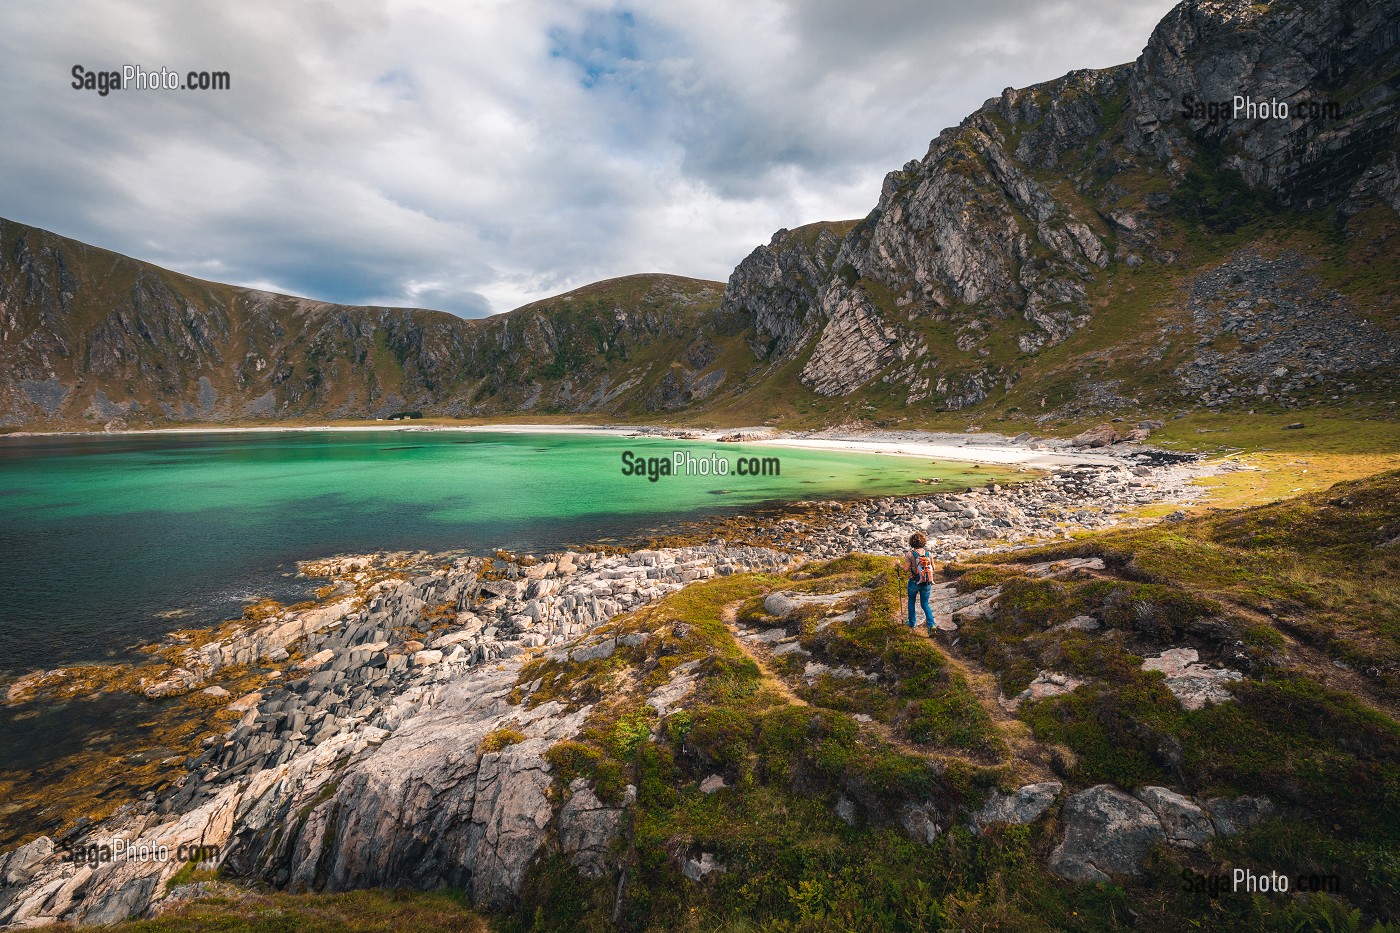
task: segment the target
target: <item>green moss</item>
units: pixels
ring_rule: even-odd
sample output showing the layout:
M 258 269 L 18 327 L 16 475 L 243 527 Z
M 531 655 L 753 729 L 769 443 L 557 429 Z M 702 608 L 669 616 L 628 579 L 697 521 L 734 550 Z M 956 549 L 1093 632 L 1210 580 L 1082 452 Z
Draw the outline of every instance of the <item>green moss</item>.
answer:
M 1078 756 L 1073 775 L 1076 781 L 1091 784 L 1107 782 L 1128 788 L 1151 784 L 1174 783 L 1175 774 L 1168 774 L 1173 746 L 1164 740 L 1181 732 L 1180 709 L 1159 678 L 1144 677 L 1132 686 L 1085 685 L 1066 695 L 1027 704 L 1022 713 L 1039 741 L 1067 746 Z
M 569 740 L 564 740 L 550 747 L 545 753 L 545 758 L 551 766 L 557 779 L 566 786 L 574 780 L 581 777 L 589 779 L 595 778 L 602 754 L 599 750 L 580 742 Z
M 523 742 L 526 737 L 520 730 L 512 727 L 503 727 L 492 731 L 483 737 L 478 747 L 478 754 L 486 754 L 498 752 L 511 745 Z
M 914 742 L 962 749 L 980 749 L 986 747 L 993 732 L 990 717 L 978 701 L 968 693 L 947 693 L 934 698 L 916 701 L 910 705 L 903 723 L 903 730 Z
M 1346 696 L 1301 676 L 1291 675 L 1262 683 L 1244 682 L 1234 689 L 1239 701 L 1210 707 L 1188 715 L 1180 735 L 1185 764 L 1199 786 L 1216 792 L 1262 794 L 1296 804 L 1302 811 L 1345 828 L 1350 839 L 1400 841 L 1400 725 Z
M 608 741 L 610 751 L 614 757 L 624 760 L 630 759 L 637 748 L 651 736 L 651 726 L 654 719 L 654 712 L 651 707 L 645 706 L 620 717 L 614 725 Z
M 960 593 L 966 593 L 985 588 L 1002 584 L 1010 580 L 1024 577 L 1023 570 L 1013 565 L 962 565 L 951 563 L 943 567 L 944 574 L 953 580 L 956 590 Z

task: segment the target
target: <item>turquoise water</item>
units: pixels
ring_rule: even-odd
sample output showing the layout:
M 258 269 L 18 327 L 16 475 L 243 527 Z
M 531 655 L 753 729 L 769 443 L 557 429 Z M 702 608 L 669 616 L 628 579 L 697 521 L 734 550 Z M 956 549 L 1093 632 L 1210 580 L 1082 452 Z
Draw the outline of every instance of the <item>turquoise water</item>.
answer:
M 290 578 L 296 560 L 353 552 L 405 548 L 488 553 L 496 549 L 540 551 L 632 535 L 672 522 L 767 503 L 812 498 L 916 492 L 915 477 L 941 476 L 947 484 L 985 481 L 994 471 L 911 458 L 591 435 L 373 431 L 136 435 L 0 439 L 0 670 L 14 671 L 123 656 L 129 647 L 174 629 L 237 616 L 244 601 L 265 596 L 301 599 L 307 583 Z M 738 457 L 774 456 L 781 462 L 778 476 L 662 476 L 657 481 L 622 474 L 622 453 L 670 459 L 677 449 L 699 458 L 717 454 L 733 468 Z

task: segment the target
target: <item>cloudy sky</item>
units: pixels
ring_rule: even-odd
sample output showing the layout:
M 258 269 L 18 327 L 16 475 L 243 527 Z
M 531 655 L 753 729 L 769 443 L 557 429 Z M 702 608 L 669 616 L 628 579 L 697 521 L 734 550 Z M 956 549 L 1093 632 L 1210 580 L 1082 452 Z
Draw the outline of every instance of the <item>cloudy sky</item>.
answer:
M 426 306 L 476 317 L 614 275 L 656 270 L 723 280 L 735 264 L 779 227 L 865 215 L 875 204 L 884 173 L 924 154 L 929 140 L 1000 90 L 1134 59 L 1170 2 L 987 0 L 638 0 L 626 3 L 507 0 L 408 3 L 385 0 L 242 0 L 236 4 L 181 0 L 58 0 L 0 7 L 0 214 L 201 277 L 344 302 Z M 127 64 L 150 69 L 229 71 L 229 91 L 90 92 L 72 89 L 71 68 L 118 69 Z

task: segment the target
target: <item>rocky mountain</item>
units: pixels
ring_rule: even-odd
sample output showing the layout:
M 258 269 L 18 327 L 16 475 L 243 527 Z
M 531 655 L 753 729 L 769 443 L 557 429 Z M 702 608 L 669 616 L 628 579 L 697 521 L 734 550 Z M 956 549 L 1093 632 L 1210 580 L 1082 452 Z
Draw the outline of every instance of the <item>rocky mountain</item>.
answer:
M 610 280 L 481 321 L 434 311 L 337 305 L 197 280 L 11 221 L 0 221 L 0 424 L 25 427 L 234 421 L 248 419 L 385 417 L 408 409 L 460 416 L 541 409 L 571 411 L 618 407 L 661 411 L 705 396 L 725 382 L 726 350 L 742 345 L 743 325 L 719 310 L 720 284 L 666 275 L 639 275 Z
M 1315 384 L 1383 377 L 1398 358 L 1394 290 L 1357 271 L 1364 264 L 1394 279 L 1400 186 L 1396 97 L 1400 90 L 1400 9 L 1389 3 L 1185 2 L 1163 19 L 1137 62 L 1099 71 L 1079 71 L 1025 90 L 1008 89 L 932 142 L 926 155 L 887 175 L 878 206 L 845 236 L 816 288 L 806 273 L 811 247 L 785 236 L 755 251 L 732 276 L 724 303 L 764 321 L 765 331 L 788 336 L 779 349 L 804 359 L 799 379 L 817 395 L 952 410 L 1034 400 L 1093 401 L 1101 408 L 1129 407 L 1106 374 L 1144 401 L 1210 403 L 1190 374 L 1210 366 L 1211 351 L 1253 348 L 1219 347 L 1214 330 L 1186 311 L 1207 290 L 1208 316 L 1255 307 L 1276 312 L 1257 345 L 1277 347 L 1268 369 L 1246 366 L 1218 389 L 1286 406 L 1306 401 L 1299 375 Z M 1288 119 L 1233 117 L 1234 96 L 1288 104 Z M 1292 287 L 1296 313 L 1283 313 L 1270 289 Z M 779 283 L 754 274 L 755 269 L 788 269 Z M 1214 284 L 1222 278 L 1242 286 L 1226 297 Z M 1089 353 L 1100 353 L 1111 373 L 1097 373 Z M 1330 333 L 1315 333 L 1320 309 Z M 1144 308 L 1144 285 L 1157 293 Z
M 1160 22 L 1137 61 L 1005 92 L 933 140 L 925 156 L 886 176 L 878 205 L 865 219 L 782 230 L 738 265 L 727 285 L 656 275 L 611 280 L 479 322 L 427 311 L 344 307 L 197 281 L 6 220 L 0 227 L 0 426 L 25 427 L 383 416 L 408 409 L 449 416 L 571 412 L 751 423 L 756 415 L 798 423 L 969 410 L 979 419 L 1047 420 L 1093 413 L 1201 406 L 1289 409 L 1327 399 L 1393 396 L 1400 341 L 1395 288 L 1400 222 L 1400 8 L 1382 0 L 1186 0 Z M 1235 116 L 1236 97 L 1256 110 Z

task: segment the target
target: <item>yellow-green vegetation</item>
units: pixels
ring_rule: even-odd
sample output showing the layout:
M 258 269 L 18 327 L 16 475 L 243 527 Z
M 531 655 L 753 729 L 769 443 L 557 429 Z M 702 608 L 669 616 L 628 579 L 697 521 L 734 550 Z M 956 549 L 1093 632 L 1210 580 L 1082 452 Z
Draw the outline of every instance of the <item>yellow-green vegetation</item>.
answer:
M 489 732 L 481 741 L 478 747 L 478 753 L 483 755 L 498 752 L 511 745 L 523 742 L 526 737 L 518 728 L 508 727 L 502 727 Z
M 541 687 L 525 702 L 596 703 L 579 740 L 558 743 L 548 752 L 562 796 L 574 778 L 589 779 L 602 799 L 620 801 L 629 783 L 638 791 L 617 853 L 627 867 L 619 922 L 622 929 L 918 930 L 952 924 L 1035 926 L 1017 891 L 1032 883 L 1055 903 L 1051 914 L 1068 918 L 1085 907 L 1072 892 L 1052 891 L 1039 882 L 1030 835 L 1023 831 L 978 839 L 952 824 L 958 806 L 977 805 L 1003 772 L 956 762 L 970 748 L 984 751 L 997 745 L 981 709 L 951 708 L 969 697 L 934 645 L 889 621 L 895 598 L 890 559 L 852 556 L 784 576 L 748 575 L 699 583 L 613 624 L 607 634 L 650 633 L 647 642 L 583 664 L 537 658 L 519 677 L 523 688 L 538 678 Z M 923 750 L 906 751 L 812 693 L 805 705 L 742 651 L 724 622 L 727 608 L 754 613 L 760 596 L 778 588 L 815 594 L 872 588 L 849 629 L 836 622 L 817 632 L 814 617 L 794 619 L 813 650 L 847 651 L 851 662 L 878 666 L 890 680 L 896 719 L 921 734 Z M 560 855 L 538 863 L 527 882 L 522 910 L 499 921 L 503 930 L 611 929 L 616 881 L 581 881 Z M 683 710 L 660 718 L 642 701 L 684 664 L 697 683 Z M 931 846 L 915 842 L 898 826 L 898 813 L 908 804 L 926 804 L 947 831 Z M 726 868 L 696 885 L 680 875 L 679 861 L 707 851 Z M 842 796 L 856 802 L 861 815 L 852 826 L 835 815 Z M 721 774 L 728 787 L 709 796 L 697 790 L 702 777 Z M 832 705 L 849 707 L 852 698 L 838 691 Z M 920 708 L 930 698 L 945 706 Z
M 1152 442 L 1167 449 L 1200 452 L 1209 456 L 1226 458 L 1251 466 L 1252 470 L 1224 473 L 1201 482 L 1210 489 L 1209 502 L 1218 507 L 1253 505 L 1323 489 L 1337 481 L 1356 479 L 1400 467 L 1400 420 L 1382 411 L 1366 418 L 1355 409 L 1317 409 L 1286 414 L 1196 413 L 1167 423 L 1164 429 L 1153 436 Z M 1288 425 L 1300 423 L 1303 428 L 1287 429 Z
M 239 666 L 221 670 L 216 683 L 229 691 L 229 698 L 215 699 L 198 691 L 156 702 L 129 696 L 118 702 L 133 707 L 134 722 L 119 729 L 102 726 L 82 748 L 32 768 L 0 772 L 0 849 L 8 849 L 42 835 L 58 836 L 80 818 L 105 819 L 125 800 L 135 799 L 150 791 L 159 792 L 185 773 L 186 756 L 197 752 L 203 738 L 224 734 L 239 716 L 224 709 L 228 702 L 266 684 L 266 673 Z M 42 714 L 58 702 L 65 715 L 94 716 L 85 706 L 98 700 L 84 693 L 62 700 L 46 693 L 42 700 L 17 707 L 19 715 Z M 84 667 L 73 672 L 79 674 L 104 668 Z M 111 681 L 103 681 L 99 688 L 111 688 Z M 101 715 L 112 715 L 108 706 Z
M 997 674 L 1007 694 L 1022 690 L 1039 669 L 1049 667 L 1087 682 L 1069 694 L 1028 703 L 1020 711 L 1038 739 L 1070 748 L 1067 777 L 1079 786 L 1109 781 L 1124 787 L 1166 783 L 1197 796 L 1266 795 L 1280 806 L 1284 819 L 1212 848 L 1212 856 L 1233 864 L 1264 864 L 1294 874 L 1330 874 L 1345 878 L 1347 907 L 1395 917 L 1400 904 L 1400 724 L 1400 593 L 1393 583 L 1400 571 L 1400 515 L 1400 473 L 1391 472 L 1268 506 L 1211 515 L 1029 551 L 1012 563 L 975 562 L 948 568 L 967 589 L 997 581 L 1003 592 L 994 616 L 965 626 L 965 651 Z M 1165 687 L 1162 674 L 1141 669 L 1142 655 L 1184 643 L 1223 653 L 1250 676 L 1231 687 L 1234 700 L 1193 711 L 1182 708 Z M 1050 580 L 1016 574 L 1018 563 L 1071 556 L 1104 558 L 1106 571 Z M 1170 889 L 1184 862 L 1165 853 L 1142 890 Z M 1049 627 L 1087 613 L 1103 623 L 1101 630 L 1049 632 Z M 1204 906 L 1185 899 L 1161 910 L 1194 911 Z
M 398 890 L 369 890 L 330 894 L 260 893 L 226 884 L 214 884 L 210 893 L 167 910 L 160 918 L 122 922 L 100 928 L 125 933 L 175 933 L 215 931 L 225 933 L 420 933 L 489 933 L 493 926 L 480 914 L 470 909 L 461 893 L 450 891 L 422 892 Z M 65 924 L 47 928 L 56 931 L 87 930 L 91 927 L 73 927 Z

